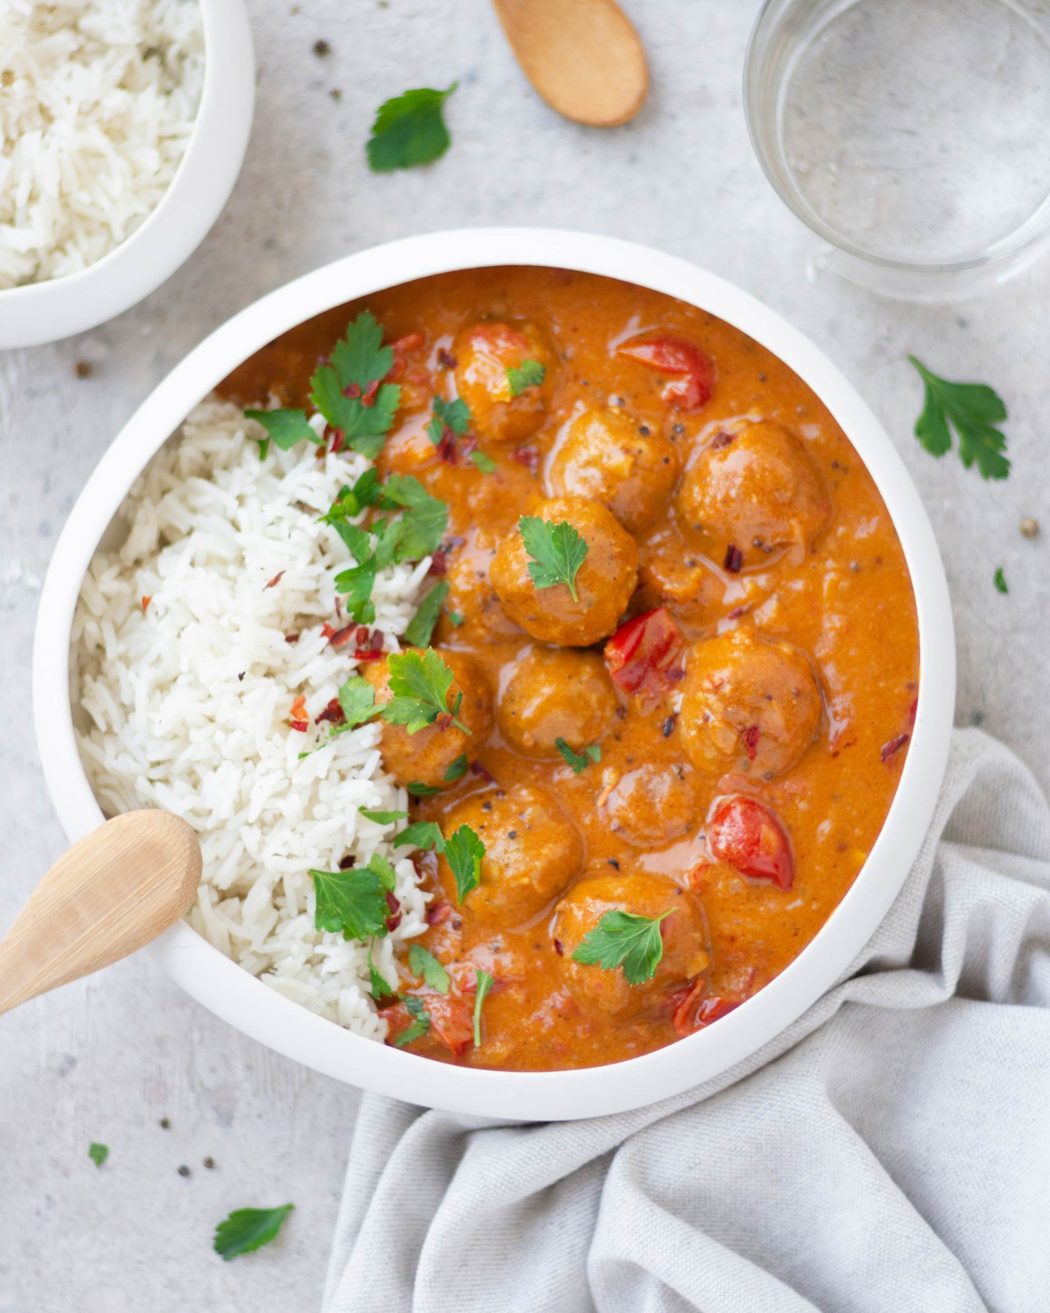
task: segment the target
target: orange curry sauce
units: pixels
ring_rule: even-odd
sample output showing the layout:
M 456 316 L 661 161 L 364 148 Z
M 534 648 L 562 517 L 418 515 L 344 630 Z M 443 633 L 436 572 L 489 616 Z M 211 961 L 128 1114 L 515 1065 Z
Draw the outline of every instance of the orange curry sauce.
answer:
M 664 876 L 700 908 L 691 979 L 659 983 L 625 1005 L 615 990 L 572 988 L 572 971 L 612 975 L 599 966 L 575 966 L 551 927 L 561 889 L 523 924 L 497 927 L 457 901 L 431 853 L 419 860 L 436 897 L 424 945 L 451 970 L 452 995 L 432 998 L 404 964 L 401 988 L 426 995 L 435 1023 L 411 1051 L 475 1066 L 523 1070 L 561 1069 L 613 1062 L 648 1052 L 712 1021 L 780 973 L 817 933 L 859 872 L 887 814 L 901 770 L 917 697 L 919 658 L 914 598 L 899 541 L 871 477 L 826 408 L 790 369 L 743 333 L 699 309 L 627 283 L 550 269 L 504 268 L 438 276 L 402 286 L 324 314 L 268 345 L 227 380 L 223 392 L 244 404 L 272 395 L 291 405 L 306 403 L 309 374 L 366 304 L 391 340 L 408 338 L 399 372 L 403 404 L 379 462 L 382 472 L 412 473 L 450 507 L 447 547 L 435 569 L 453 586 L 431 643 L 475 659 L 493 704 L 493 732 L 468 746 L 472 767 L 457 784 L 412 804 L 413 819 L 444 820 L 472 794 L 494 795 L 529 785 L 544 791 L 559 822 L 578 838 L 568 888 L 595 877 Z M 812 540 L 755 551 L 681 523 L 690 506 L 719 504 L 701 485 L 690 502 L 674 484 L 650 524 L 633 530 L 640 554 L 639 583 L 625 616 L 663 607 L 681 632 L 683 649 L 657 693 L 643 698 L 615 686 L 612 713 L 594 738 L 602 756 L 577 773 L 559 755 L 529 756 L 513 749 L 500 729 L 500 703 L 516 664 L 537 642 L 505 616 L 488 579 L 494 552 L 557 489 L 550 484 L 551 460 L 574 418 L 586 409 L 621 412 L 638 430 L 670 440 L 684 471 L 740 440 L 750 425 L 770 420 L 795 437 L 817 472 L 818 519 Z M 819 696 L 796 760 L 767 762 L 757 726 L 741 725 L 730 769 L 712 775 L 683 742 L 683 674 L 697 643 L 732 631 L 778 645 L 811 667 Z M 497 463 L 487 474 L 459 452 L 438 450 L 424 433 L 434 396 L 456 396 L 455 336 L 478 321 L 531 325 L 548 345 L 548 369 L 532 433 L 492 442 L 477 413 L 468 439 Z M 727 795 L 756 798 L 778 817 L 794 856 L 789 888 L 715 859 L 708 838 L 713 805 Z M 698 397 L 652 364 L 617 351 L 626 342 L 661 338 L 691 343 L 713 367 Z M 474 972 L 480 966 L 496 979 L 483 1007 L 483 1044 L 469 1042 Z M 762 469 L 729 487 L 729 498 L 768 497 L 778 474 Z M 400 1004 L 390 1011 L 394 1035 L 408 1023 Z M 714 673 L 703 696 L 717 699 L 723 680 Z M 551 696 L 578 700 L 579 690 L 561 688 Z M 611 628 L 589 650 L 600 655 Z M 542 609 L 554 589 L 536 592 Z

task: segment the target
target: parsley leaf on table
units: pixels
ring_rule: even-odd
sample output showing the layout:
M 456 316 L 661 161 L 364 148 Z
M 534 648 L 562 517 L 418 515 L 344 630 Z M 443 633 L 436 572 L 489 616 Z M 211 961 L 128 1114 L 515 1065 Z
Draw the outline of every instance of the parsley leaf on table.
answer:
M 532 559 L 528 565 L 529 574 L 538 590 L 562 584 L 566 585 L 574 602 L 579 601 L 575 583 L 576 576 L 588 553 L 588 545 L 569 522 L 550 523 L 534 516 L 522 516 L 519 520 L 520 533 L 527 552 Z
M 486 851 L 484 843 L 470 825 L 462 824 L 445 840 L 444 856 L 449 865 L 456 883 L 458 901 L 461 905 L 467 896 L 480 882 L 480 865 Z
M 372 171 L 383 172 L 425 164 L 438 158 L 448 150 L 451 139 L 442 114 L 444 103 L 459 84 L 455 82 L 444 91 L 428 88 L 411 89 L 384 102 L 377 111 L 366 148 L 368 162 Z
M 605 912 L 595 927 L 587 933 L 572 955 L 573 961 L 586 965 L 598 965 L 604 969 L 609 970 L 622 966 L 626 980 L 632 985 L 640 984 L 652 978 L 663 955 L 663 943 L 659 925 L 672 909 L 655 918 L 630 913 L 618 909 Z
M 256 1250 L 270 1242 L 276 1237 L 289 1214 L 294 1208 L 293 1203 L 270 1209 L 249 1208 L 232 1211 L 216 1228 L 213 1246 L 215 1251 L 228 1261 L 242 1254 Z
M 481 1046 L 481 1017 L 483 1004 L 494 982 L 493 975 L 479 968 L 475 973 L 476 983 L 476 994 L 473 1015 L 473 1032 L 474 1044 L 476 1048 Z
M 386 896 L 389 876 L 377 869 L 377 854 L 369 865 L 331 872 L 314 869 L 309 870 L 316 891 L 315 926 L 318 930 L 341 933 L 346 940 L 385 936 L 387 932 L 387 921 L 390 911 Z
M 415 975 L 421 977 L 427 986 L 441 994 L 447 994 L 450 986 L 450 978 L 448 972 L 435 956 L 419 944 L 412 944 L 409 951 L 409 967 Z
M 1004 568 L 1001 566 L 996 569 L 994 576 L 994 583 L 997 590 L 1003 594 L 1008 594 L 1009 590 L 1007 582 L 1005 577 Z
M 467 430 L 471 422 L 471 413 L 466 402 L 459 398 L 450 402 L 438 396 L 434 396 L 432 404 L 433 415 L 427 426 L 427 434 L 432 444 L 437 445 L 442 440 L 446 426 L 457 436 L 462 436 Z
M 92 1142 L 89 1146 L 88 1155 L 92 1162 L 100 1169 L 108 1158 L 110 1151 L 109 1146 L 98 1142 Z
M 525 359 L 519 367 L 509 367 L 506 371 L 511 398 L 516 398 L 529 387 L 538 386 L 543 383 L 546 371 L 544 365 L 533 359 Z
M 435 850 L 440 853 L 444 851 L 445 843 L 439 826 L 435 822 L 419 821 L 410 825 L 393 838 L 393 847 L 414 846 L 424 850 Z
M 248 409 L 244 411 L 245 417 L 257 421 L 266 429 L 269 438 L 276 446 L 285 451 L 289 450 L 300 441 L 306 440 L 318 445 L 323 440 L 308 422 L 304 410 L 281 408 L 270 410 Z
M 427 593 L 405 631 L 404 638 L 407 643 L 415 647 L 425 648 L 429 645 L 432 634 L 440 615 L 442 604 L 450 589 L 449 583 L 443 579 Z
M 430 1016 L 421 998 L 410 995 L 402 996 L 402 1001 L 413 1019 L 412 1023 L 394 1040 L 395 1047 L 404 1047 L 415 1040 L 427 1034 L 430 1028 Z
M 435 722 L 439 716 L 449 716 L 454 724 L 466 734 L 471 730 L 456 717 L 461 696 L 452 709 L 448 704 L 448 696 L 453 680 L 452 670 L 437 652 L 429 648 L 421 652 L 411 651 L 391 655 L 388 660 L 389 685 L 394 697 L 380 708 L 380 715 L 390 723 L 403 725 L 409 734 L 414 734 Z
M 950 382 L 931 372 L 915 357 L 909 354 L 908 358 L 924 382 L 924 407 L 915 426 L 915 435 L 926 450 L 937 457 L 945 454 L 951 447 L 950 423 L 958 437 L 960 458 L 967 469 L 975 463 L 983 479 L 1005 479 L 1010 472 L 1010 462 L 1005 453 L 1008 438 L 995 426 L 1007 419 L 1007 406 L 992 388 L 984 384 Z
M 576 752 L 563 737 L 555 738 L 555 746 L 562 757 L 572 768 L 573 772 L 578 775 L 592 762 L 597 763 L 601 758 L 601 749 L 599 745 L 594 744 L 584 747 L 582 752 Z

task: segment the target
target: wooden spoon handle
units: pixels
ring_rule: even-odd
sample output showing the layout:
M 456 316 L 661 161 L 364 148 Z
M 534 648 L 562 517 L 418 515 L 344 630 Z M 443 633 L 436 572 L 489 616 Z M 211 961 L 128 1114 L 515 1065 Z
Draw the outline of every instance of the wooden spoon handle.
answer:
M 46 873 L 0 946 L 0 1014 L 42 993 L 101 969 L 144 946 L 184 915 L 192 903 L 200 879 L 201 855 L 198 838 L 189 825 L 168 812 L 149 810 L 128 813 L 112 819 L 73 846 Z

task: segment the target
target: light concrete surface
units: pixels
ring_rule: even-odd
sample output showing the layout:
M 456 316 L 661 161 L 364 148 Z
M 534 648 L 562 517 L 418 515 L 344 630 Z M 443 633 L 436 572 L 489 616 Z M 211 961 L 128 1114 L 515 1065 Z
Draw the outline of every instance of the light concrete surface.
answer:
M 527 88 L 484 1 L 251 0 L 259 67 L 258 115 L 244 171 L 229 206 L 204 246 L 165 287 L 106 327 L 52 347 L 0 355 L 0 828 L 0 925 L 4 927 L 63 842 L 42 784 L 29 722 L 30 647 L 39 584 L 60 526 L 86 476 L 127 416 L 186 350 L 233 312 L 281 282 L 330 259 L 385 239 L 460 224 L 536 223 L 587 229 L 637 239 L 707 265 L 768 301 L 810 335 L 855 382 L 885 423 L 916 479 L 942 544 L 954 601 L 960 662 L 958 720 L 982 724 L 1014 747 L 1049 785 L 1050 508 L 1045 408 L 1050 292 L 1050 260 L 995 294 L 954 307 L 913 307 L 879 300 L 839 282 L 805 279 L 810 238 L 772 193 L 750 152 L 741 110 L 740 75 L 753 2 L 628 0 L 652 58 L 653 96 L 634 125 L 604 133 L 560 121 Z M 305 1312 L 317 1307 L 356 1095 L 239 1037 L 176 991 L 148 962 L 135 960 L 0 1019 L 0 1313 L 178 1313 Z M 987 379 L 1009 400 L 1012 478 L 989 486 L 951 457 L 935 462 L 910 436 L 921 390 L 903 355 L 909 350 L 949 377 Z M 362 156 L 371 116 L 381 100 L 409 86 L 462 83 L 447 107 L 454 145 L 434 167 L 388 178 L 369 175 Z M 232 1207 L 289 1202 L 298 1206 L 278 1244 L 226 1265 L 210 1251 L 211 1229 Z M 111 1145 L 110 1161 L 98 1171 L 86 1156 L 92 1139 Z M 1023 541 L 1016 525 L 1025 514 L 1042 519 L 1042 537 Z M 991 579 L 998 565 L 1006 569 L 1010 595 L 996 593 Z M 80 359 L 94 365 L 92 378 L 74 377 Z M 312 51 L 320 37 L 332 45 L 327 58 Z

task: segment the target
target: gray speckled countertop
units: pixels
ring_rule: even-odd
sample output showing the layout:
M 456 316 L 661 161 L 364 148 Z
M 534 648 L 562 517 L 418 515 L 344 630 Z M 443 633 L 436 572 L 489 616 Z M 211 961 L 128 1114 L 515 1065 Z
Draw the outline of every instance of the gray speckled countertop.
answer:
M 611 133 L 589 131 L 561 121 L 528 91 L 485 0 L 308 0 L 251 0 L 259 64 L 260 99 L 245 169 L 230 204 L 204 245 L 165 287 L 106 327 L 52 347 L 0 354 L 0 806 L 5 855 L 0 866 L 0 928 L 64 844 L 41 781 L 29 718 L 30 648 L 39 584 L 63 519 L 103 448 L 156 382 L 204 334 L 263 292 L 313 266 L 384 239 L 460 224 L 530 223 L 581 228 L 637 239 L 709 266 L 772 304 L 812 337 L 855 382 L 890 431 L 919 487 L 942 545 L 954 602 L 960 665 L 957 719 L 982 724 L 1014 747 L 1049 785 L 1050 487 L 1046 472 L 1046 345 L 1050 337 L 1050 259 L 996 294 L 955 307 L 914 307 L 882 301 L 835 280 L 808 282 L 804 272 L 811 239 L 772 193 L 750 152 L 741 110 L 740 70 L 754 3 L 630 1 L 652 60 L 653 96 L 636 123 Z M 133 960 L 0 1019 L 0 1313 L 174 1313 L 197 1307 L 213 1313 L 304 1313 L 317 1305 L 356 1101 L 354 1092 L 294 1066 L 235 1033 L 184 997 L 145 960 Z M 910 437 L 920 389 L 902 354 L 909 349 L 950 377 L 988 378 L 1009 401 L 1013 478 L 987 486 L 952 458 L 936 463 Z M 362 146 L 374 107 L 408 85 L 444 85 L 455 77 L 462 83 L 448 110 L 455 146 L 431 169 L 378 179 L 364 169 Z M 291 1201 L 299 1207 L 277 1245 L 227 1266 L 209 1251 L 212 1226 L 232 1207 Z M 1022 541 L 1016 525 L 1027 514 L 1043 521 L 1041 539 Z M 86 1158 L 93 1138 L 113 1148 L 102 1172 Z M 1010 595 L 995 592 L 991 575 L 1003 563 Z M 88 380 L 73 373 L 79 359 L 95 367 Z M 326 59 L 311 49 L 321 36 L 332 44 Z

